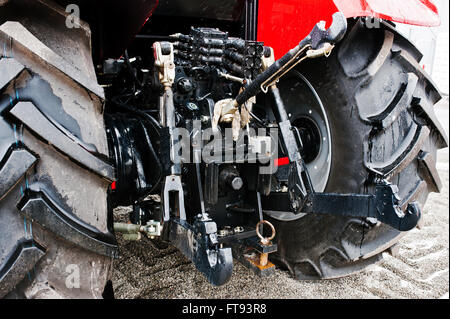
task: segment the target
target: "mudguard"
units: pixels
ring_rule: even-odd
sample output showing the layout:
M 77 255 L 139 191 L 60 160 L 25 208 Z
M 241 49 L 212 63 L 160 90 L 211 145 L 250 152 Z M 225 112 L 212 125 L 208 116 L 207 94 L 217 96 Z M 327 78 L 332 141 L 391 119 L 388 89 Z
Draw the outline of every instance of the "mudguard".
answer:
M 274 48 L 276 57 L 279 58 L 291 48 L 298 44 L 298 40 L 303 38 L 307 35 L 317 22 L 323 20 L 331 24 L 333 12 L 341 11 L 347 18 L 362 17 L 373 17 L 407 24 L 431 27 L 440 25 L 440 19 L 437 8 L 431 0 L 330 0 L 260 0 L 258 18 L 258 40 Z

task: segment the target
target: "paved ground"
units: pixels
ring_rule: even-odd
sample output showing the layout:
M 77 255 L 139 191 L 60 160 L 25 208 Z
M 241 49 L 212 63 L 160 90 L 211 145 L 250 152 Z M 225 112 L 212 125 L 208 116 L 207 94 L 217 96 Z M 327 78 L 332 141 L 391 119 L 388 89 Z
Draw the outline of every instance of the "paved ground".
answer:
M 275 275 L 265 280 L 261 280 L 237 262 L 231 282 L 220 288 L 211 287 L 202 276 L 195 270 L 194 266 L 175 249 L 164 244 L 147 240 L 139 243 L 122 243 L 121 258 L 115 263 L 114 284 L 117 298 L 291 298 L 305 299 L 310 298 L 449 298 L 449 151 L 445 150 L 439 153 L 438 167 L 444 186 L 443 193 L 431 195 L 425 208 L 424 228 L 410 232 L 400 243 L 398 256 L 385 255 L 384 261 L 356 275 L 342 279 L 318 282 L 299 282 L 291 278 L 287 272 L 277 270 Z M 448 132 L 449 107 L 447 102 L 438 107 L 438 115 Z M 126 216 L 127 208 L 116 210 L 117 217 Z

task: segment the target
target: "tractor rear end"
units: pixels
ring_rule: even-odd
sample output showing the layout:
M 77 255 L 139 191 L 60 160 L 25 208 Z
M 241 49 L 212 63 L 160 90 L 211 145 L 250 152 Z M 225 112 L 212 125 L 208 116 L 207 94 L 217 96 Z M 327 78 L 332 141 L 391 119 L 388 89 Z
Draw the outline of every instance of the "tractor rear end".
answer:
M 192 1 L 187 9 L 181 1 L 145 1 L 137 3 L 116 1 L 106 7 L 105 2 L 78 1 L 70 10 L 66 1 L 15 1 L 7 1 L 0 8 L 0 38 L 2 42 L 0 124 L 0 297 L 102 297 L 110 287 L 111 260 L 118 255 L 114 233 L 122 233 L 125 240 L 140 240 L 143 236 L 168 242 L 178 248 L 214 286 L 229 282 L 233 269 L 233 257 L 261 276 L 269 276 L 277 265 L 289 270 L 296 279 L 330 279 L 352 274 L 375 262 L 407 232 L 421 224 L 422 208 L 430 192 L 440 191 L 441 183 L 435 167 L 437 150 L 448 146 L 448 140 L 432 109 L 442 96 L 419 64 L 422 54 L 396 30 L 391 20 L 399 20 L 400 13 L 373 0 L 371 10 L 339 1 L 210 1 L 206 8 L 203 1 Z M 75 290 L 67 285 L 65 272 L 81 268 L 97 279 L 81 281 Z M 434 25 L 437 14 L 431 3 L 420 1 L 424 14 L 409 23 Z M 119 206 L 133 206 L 127 221 L 114 222 L 113 209 Z M 89 26 L 77 18 L 77 9 Z

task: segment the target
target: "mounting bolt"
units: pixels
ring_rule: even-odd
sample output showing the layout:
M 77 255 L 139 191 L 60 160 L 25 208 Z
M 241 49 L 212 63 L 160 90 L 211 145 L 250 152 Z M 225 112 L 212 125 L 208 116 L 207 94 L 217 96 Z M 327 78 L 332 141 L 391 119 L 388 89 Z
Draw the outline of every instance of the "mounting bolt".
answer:
M 242 189 L 242 188 L 244 184 L 242 178 L 238 177 L 236 177 L 232 180 L 231 184 L 232 188 L 236 191 L 237 191 L 241 189 Z
M 200 119 L 203 124 L 205 124 L 209 122 L 210 121 L 210 117 L 208 116 L 202 115 Z

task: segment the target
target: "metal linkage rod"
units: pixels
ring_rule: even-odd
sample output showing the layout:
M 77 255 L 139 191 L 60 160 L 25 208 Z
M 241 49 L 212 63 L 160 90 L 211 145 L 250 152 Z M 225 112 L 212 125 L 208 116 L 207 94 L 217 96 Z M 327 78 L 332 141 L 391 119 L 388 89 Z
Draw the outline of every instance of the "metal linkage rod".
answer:
M 340 41 L 344 36 L 347 30 L 347 22 L 345 16 L 339 12 L 333 15 L 333 23 L 329 29 L 325 30 L 322 24 L 317 24 L 309 35 L 299 43 L 296 47 L 292 49 L 263 72 L 236 98 L 236 102 L 239 106 L 243 104 L 254 96 L 261 92 L 261 88 L 264 83 L 268 83 L 271 79 L 278 78 L 287 72 L 286 71 L 300 62 L 302 54 L 309 48 L 313 50 L 317 50 L 324 46 L 326 42 L 332 45 Z

